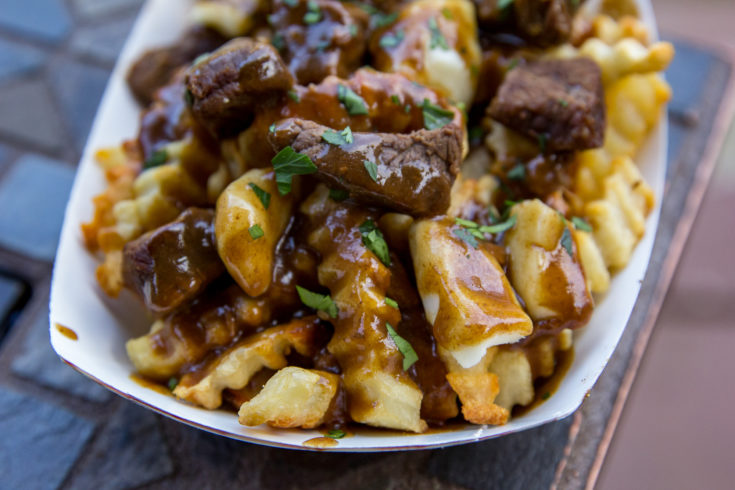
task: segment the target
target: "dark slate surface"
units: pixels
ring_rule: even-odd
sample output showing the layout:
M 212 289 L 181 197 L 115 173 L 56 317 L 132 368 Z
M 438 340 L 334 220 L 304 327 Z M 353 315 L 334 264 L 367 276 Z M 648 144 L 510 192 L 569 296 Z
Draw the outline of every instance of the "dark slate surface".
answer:
M 71 41 L 71 47 L 74 52 L 109 64 L 114 62 L 126 39 L 129 31 L 136 17 L 135 12 L 122 16 L 116 16 L 106 22 L 96 23 L 82 27 L 75 32 Z
M 42 50 L 25 45 L 21 45 L 0 39 L 0 82 L 7 79 L 28 74 L 40 68 L 45 60 L 45 56 Z
M 86 18 L 98 19 L 117 12 L 136 8 L 143 4 L 144 0 L 71 0 L 74 9 L 82 16 Z
M 16 393 L 0 387 L 0 455 L 0 487 L 10 489 L 56 489 L 65 478 L 93 431 L 93 424 L 57 406 L 46 403 L 34 398 Z
M 49 42 L 57 42 L 63 40 L 71 29 L 71 20 L 63 0 L 3 0 L 0 10 L 0 26 L 16 33 Z
M 70 487 L 83 489 L 114 490 L 138 487 L 166 477 L 173 473 L 174 465 L 168 453 L 168 449 L 159 427 L 159 417 L 152 412 L 131 403 L 124 403 L 119 406 L 95 441 L 93 446 L 84 457 L 84 465 L 81 471 L 71 479 Z
M 17 375 L 39 384 L 96 402 L 104 402 L 112 396 L 111 392 L 83 376 L 62 362 L 53 350 L 50 344 L 49 335 L 48 308 L 42 308 L 37 311 L 30 324 L 24 342 L 11 363 L 11 369 Z
M 56 105 L 49 92 L 46 85 L 42 80 L 34 79 L 30 80 L 14 80 L 3 85 L 0 91 L 0 138 L 4 135 L 32 148 L 38 147 L 45 151 L 57 152 L 63 150 L 66 143 L 66 138 L 62 120 L 57 112 L 51 109 Z
M 38 259 L 51 261 L 55 255 L 65 207 L 74 177 L 74 170 L 63 163 L 37 155 L 27 154 L 19 159 L 0 183 L 0 245 Z

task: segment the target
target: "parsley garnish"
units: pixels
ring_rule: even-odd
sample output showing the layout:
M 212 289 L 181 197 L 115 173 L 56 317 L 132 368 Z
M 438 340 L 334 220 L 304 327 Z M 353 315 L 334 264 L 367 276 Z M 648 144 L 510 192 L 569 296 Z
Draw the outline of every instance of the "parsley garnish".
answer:
M 175 377 L 171 377 L 168 381 L 167 385 L 168 385 L 169 390 L 173 392 L 176 387 L 178 386 L 179 382 L 179 380 Z
M 284 2 L 287 6 L 291 7 L 295 7 L 298 3 L 298 0 L 284 0 Z
M 286 146 L 272 159 L 272 163 L 276 176 L 276 181 L 280 195 L 286 195 L 291 191 L 292 179 L 293 175 L 302 175 L 311 174 L 317 172 L 317 168 L 308 156 L 294 151 L 292 147 Z
M 394 299 L 387 297 L 385 298 L 385 302 L 387 305 L 396 309 L 400 309 L 399 308 L 398 304 Z
M 446 7 L 443 7 L 441 11 L 443 16 L 447 19 L 450 20 L 452 20 L 453 19 L 453 15 L 451 11 L 451 10 Z
M 355 24 L 350 24 L 348 28 L 350 34 L 353 38 L 357 36 L 358 32 L 358 26 Z
M 388 246 L 381 231 L 377 227 L 372 218 L 368 218 L 365 222 L 360 225 L 359 229 L 362 235 L 362 241 L 368 250 L 372 251 L 382 263 L 388 267 L 391 267 L 391 261 Z
M 256 224 L 252 226 L 251 226 L 248 231 L 253 240 L 256 240 L 264 236 L 264 232 L 261 227 L 257 224 Z
M 512 70 L 518 66 L 520 60 L 518 59 L 520 58 L 513 58 L 510 62 L 507 68 L 508 71 Z
M 284 38 L 281 34 L 277 33 L 275 34 L 274 34 L 271 40 L 272 45 L 279 51 L 281 51 L 285 46 L 285 42 Z
M 365 101 L 358 95 L 348 87 L 340 84 L 337 91 L 338 99 L 345 107 L 349 115 L 367 115 L 368 113 L 367 107 Z
M 297 285 L 296 288 L 301 301 L 305 305 L 316 310 L 326 312 L 332 319 L 337 318 L 338 314 L 338 308 L 329 295 L 324 295 L 310 291 Z
M 455 223 L 463 227 L 468 228 L 478 228 L 479 225 L 476 222 L 460 218 L 455 218 Z
M 368 160 L 364 160 L 364 164 L 365 168 L 372 180 L 376 182 L 377 184 L 377 164 L 374 162 Z
M 418 356 L 410 343 L 400 336 L 398 334 L 389 323 L 386 323 L 386 328 L 390 336 L 403 357 L 403 370 L 407 371 L 414 363 L 418 361 Z
M 561 244 L 570 256 L 573 256 L 573 245 L 571 233 L 565 225 L 564 231 L 561 237 Z
M 506 231 L 514 226 L 517 220 L 516 216 L 512 216 L 503 222 L 488 226 L 482 226 L 477 229 L 482 233 L 495 234 Z
M 431 130 L 438 129 L 448 124 L 452 121 L 454 114 L 452 111 L 443 109 L 440 107 L 430 103 L 428 99 L 424 99 L 422 106 L 422 110 L 425 128 Z
M 428 24 L 431 36 L 430 39 L 430 49 L 434 49 L 438 47 L 444 50 L 448 50 L 449 48 L 448 44 L 445 38 L 439 29 L 436 19 L 433 17 L 429 19 Z
M 398 95 L 394 94 L 390 96 L 392 102 L 397 105 L 401 105 L 400 99 L 399 99 Z
M 542 399 L 544 400 L 547 400 L 551 396 L 550 392 L 546 392 L 542 395 Z
M 354 140 L 351 129 L 348 125 L 340 132 L 335 131 L 330 129 L 326 130 L 322 135 L 322 139 L 328 143 L 337 146 L 349 144 L 353 143 Z
M 547 143 L 547 135 L 543 133 L 542 133 L 538 135 L 538 140 L 539 148 L 542 153 L 546 153 Z
M 454 235 L 462 240 L 473 248 L 478 248 L 478 242 L 476 238 L 465 228 L 457 228 L 452 230 Z
M 371 23 L 373 29 L 378 29 L 389 25 L 395 22 L 398 16 L 398 12 L 394 12 L 390 14 L 385 14 L 378 11 L 371 16 Z
M 184 99 L 186 104 L 190 107 L 193 105 L 194 101 L 194 97 L 191 91 L 187 88 L 184 95 Z
M 331 438 L 336 439 L 340 439 L 344 437 L 345 437 L 346 433 L 342 430 L 338 429 L 332 429 L 327 432 L 325 436 Z
M 512 4 L 514 0 L 498 0 L 497 5 L 498 10 L 503 10 L 507 8 Z
M 526 176 L 525 167 L 522 163 L 519 163 L 510 170 L 506 174 L 509 179 L 514 180 L 524 180 Z
M 254 183 L 249 183 L 249 185 L 261 202 L 266 210 L 268 209 L 270 203 L 271 197 L 270 193 L 266 191 Z
M 387 33 L 382 36 L 379 42 L 379 46 L 383 48 L 392 48 L 398 46 L 403 40 L 405 36 L 404 32 L 402 29 L 392 33 Z
M 588 232 L 592 232 L 593 230 L 591 226 L 587 221 L 582 218 L 578 217 L 572 217 L 571 221 L 574 226 L 577 230 Z
M 295 90 L 289 90 L 287 93 L 288 97 L 294 101 L 294 102 L 298 103 L 300 102 L 300 98 L 298 94 Z
M 480 126 L 473 126 L 473 127 L 469 129 L 468 134 L 469 139 L 474 142 L 481 140 L 484 134 L 484 129 Z
M 335 201 L 340 202 L 346 200 L 349 196 L 349 192 L 343 189 L 330 189 L 329 192 L 329 198 L 330 198 Z
M 276 124 L 274 123 L 272 123 L 269 127 L 269 133 L 275 133 L 276 128 Z
M 308 25 L 316 23 L 321 20 L 321 13 L 318 4 L 312 0 L 307 1 L 307 12 L 303 18 L 304 23 Z
M 563 107 L 567 107 L 569 105 L 567 101 L 563 99 L 558 99 L 559 104 Z
M 144 161 L 143 165 L 143 169 L 145 170 L 159 166 L 164 164 L 168 159 L 168 154 L 167 149 L 163 148 L 154 152 L 149 158 Z

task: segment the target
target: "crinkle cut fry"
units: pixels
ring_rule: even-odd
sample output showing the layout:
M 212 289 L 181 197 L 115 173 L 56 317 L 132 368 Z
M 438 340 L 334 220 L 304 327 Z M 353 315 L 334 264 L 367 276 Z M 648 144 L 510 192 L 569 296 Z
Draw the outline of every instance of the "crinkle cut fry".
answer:
M 271 369 L 281 369 L 287 366 L 286 356 L 292 349 L 304 356 L 311 356 L 317 351 L 324 339 L 324 328 L 315 316 L 291 320 L 288 324 L 269 328 L 263 331 L 249 336 L 233 345 L 220 355 L 210 364 L 204 368 L 204 377 L 199 373 L 187 373 L 173 392 L 176 396 L 209 409 L 218 408 L 222 403 L 222 390 L 227 389 L 242 389 L 258 371 L 264 367 Z
M 369 211 L 329 200 L 326 186 L 320 186 L 302 205 L 302 210 L 308 217 L 313 230 L 308 238 L 309 244 L 321 254 L 323 260 L 318 267 L 319 282 L 331 291 L 333 300 L 339 309 L 338 318 L 329 320 L 334 324 L 335 332 L 327 348 L 337 359 L 342 369 L 350 416 L 356 422 L 374 426 L 417 432 L 422 432 L 428 427 L 420 415 L 422 393 L 402 367 L 402 355 L 388 334 L 385 324 L 398 325 L 401 319 L 399 311 L 385 303 L 385 296 L 391 280 L 390 270 L 363 243 L 359 226 L 372 216 Z

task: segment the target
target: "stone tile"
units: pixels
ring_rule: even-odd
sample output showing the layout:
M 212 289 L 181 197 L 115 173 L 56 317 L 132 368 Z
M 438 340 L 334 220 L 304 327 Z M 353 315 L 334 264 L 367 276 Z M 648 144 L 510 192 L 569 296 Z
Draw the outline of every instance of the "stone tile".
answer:
M 113 490 L 139 487 L 172 474 L 174 467 L 158 423 L 158 416 L 152 412 L 129 402 L 125 402 L 120 405 L 96 440 L 89 456 L 84 460 L 83 467 L 70 483 L 70 488 L 93 488 L 99 490 Z
M 41 66 L 45 58 L 43 52 L 34 48 L 0 39 L 0 82 L 3 82 L 11 78 L 20 76 L 36 70 Z
M 82 449 L 92 434 L 94 428 L 93 424 L 59 407 L 53 406 L 37 399 L 0 388 L 0 455 L 0 472 L 3 488 L 53 489 L 58 488 L 79 456 Z
M 676 54 L 666 73 L 667 81 L 672 85 L 673 95 L 669 105 L 670 110 L 695 120 L 699 117 L 698 104 L 702 96 L 706 95 L 702 90 L 707 81 L 707 76 L 714 62 L 714 57 L 711 53 L 699 49 L 687 43 L 675 42 Z
M 2 169 L 8 162 L 10 152 L 9 148 L 1 144 L 0 145 L 0 169 Z
M 108 400 L 113 393 L 90 380 L 63 363 L 56 354 L 50 344 L 49 333 L 48 308 L 42 308 L 36 314 L 32 322 L 27 326 L 30 330 L 26 335 L 23 345 L 11 363 L 11 369 L 13 373 L 48 387 L 63 391 L 92 401 L 101 402 Z
M 0 245 L 37 259 L 51 261 L 55 255 L 65 207 L 74 177 L 74 170 L 63 163 L 33 154 L 26 154 L 20 158 L 8 172 L 0 183 Z
M 65 143 L 63 124 L 59 116 L 54 109 L 54 103 L 43 81 L 36 79 L 4 86 L 0 92 L 0 133 L 27 143 L 38 145 L 49 151 L 55 151 L 61 148 Z
M 0 276 L 0 325 L 4 320 L 10 311 L 23 294 L 24 288 L 23 284 L 11 278 L 1 275 Z M 2 335 L 2 331 L 0 331 L 0 336 Z
M 127 8 L 139 7 L 145 0 L 72 0 L 72 4 L 75 10 L 82 16 L 86 18 L 92 18 L 106 15 L 113 12 Z
M 76 52 L 83 55 L 89 56 L 101 61 L 111 63 L 115 61 L 118 55 L 121 50 L 135 19 L 135 15 L 128 15 L 121 18 L 117 15 L 111 22 L 97 23 L 83 27 L 75 31 L 71 41 L 71 48 Z
M 63 60 L 52 71 L 51 78 L 54 92 L 61 106 L 67 123 L 72 131 L 76 148 L 81 151 L 86 140 L 110 73 L 106 70 L 70 60 Z
M 63 0 L 3 0 L 0 10 L 0 26 L 14 31 L 20 34 L 51 42 L 58 42 L 65 38 L 72 26 L 70 17 Z

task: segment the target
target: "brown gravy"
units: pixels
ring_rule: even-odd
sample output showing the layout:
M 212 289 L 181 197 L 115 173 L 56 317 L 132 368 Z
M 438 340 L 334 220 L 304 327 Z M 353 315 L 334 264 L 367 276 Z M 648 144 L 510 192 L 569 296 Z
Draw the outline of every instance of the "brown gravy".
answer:
M 337 440 L 333 438 L 325 437 L 315 437 L 307 440 L 302 443 L 303 446 L 314 448 L 326 448 L 335 447 L 339 444 Z
M 56 323 L 55 326 L 58 331 L 64 336 L 74 341 L 78 341 L 78 335 L 75 331 L 70 328 L 60 324 Z

